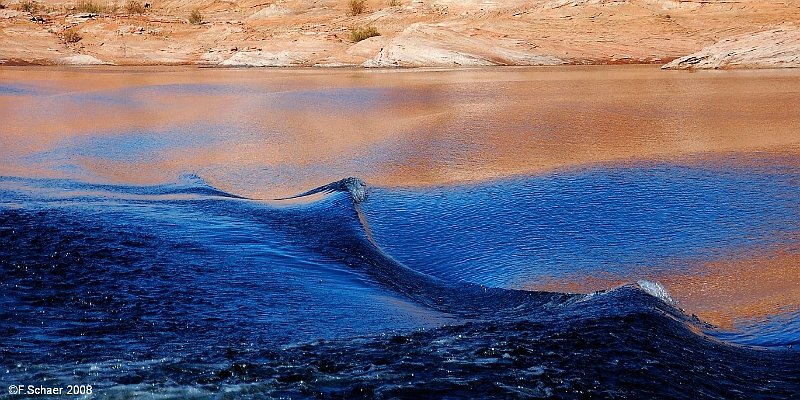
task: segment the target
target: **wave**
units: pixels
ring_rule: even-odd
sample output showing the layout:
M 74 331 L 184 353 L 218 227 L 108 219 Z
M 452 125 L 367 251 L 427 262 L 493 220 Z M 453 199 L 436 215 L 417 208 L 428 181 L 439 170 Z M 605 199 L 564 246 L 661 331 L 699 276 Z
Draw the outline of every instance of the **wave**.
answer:
M 326 251 L 332 251 L 347 261 L 347 265 L 358 266 L 362 272 L 383 286 L 403 295 L 416 302 L 432 309 L 465 318 L 479 320 L 485 319 L 539 317 L 549 314 L 564 315 L 567 311 L 586 312 L 587 300 L 592 299 L 591 306 L 606 307 L 606 301 L 597 301 L 622 297 L 652 298 L 663 304 L 658 306 L 674 317 L 691 323 L 692 319 L 673 306 L 667 290 L 657 283 L 644 281 L 587 295 L 542 291 L 533 291 L 492 287 L 466 282 L 448 282 L 441 279 L 412 269 L 392 257 L 372 237 L 370 226 L 361 209 L 361 204 L 366 200 L 369 189 L 365 181 L 350 177 L 284 199 L 292 199 L 319 194 L 346 194 L 351 200 L 352 221 L 357 222 L 360 229 L 354 236 L 340 235 L 330 238 L 335 242 L 326 246 Z M 349 222 L 339 220 L 337 224 Z M 353 262 L 351 258 L 356 258 L 359 262 Z
M 349 177 L 288 197 L 274 200 L 281 201 L 324 195 L 313 202 L 297 206 L 292 215 L 279 217 L 280 223 L 275 223 L 275 210 L 272 205 L 217 189 L 195 174 L 183 174 L 173 183 L 148 186 L 138 186 L 91 184 L 62 179 L 40 179 L 0 177 L 1 189 L 9 190 L 9 183 L 21 184 L 24 188 L 15 188 L 17 192 L 30 192 L 32 188 L 54 190 L 58 193 L 69 192 L 86 192 L 104 198 L 108 196 L 143 196 L 151 200 L 174 200 L 174 195 L 187 195 L 189 199 L 223 200 L 227 199 L 248 201 L 232 205 L 217 203 L 212 208 L 222 216 L 249 219 L 269 225 L 271 229 L 285 230 L 294 238 L 306 236 L 305 245 L 321 255 L 335 259 L 378 285 L 429 309 L 468 320 L 536 318 L 554 317 L 587 313 L 629 312 L 637 307 L 656 307 L 667 315 L 693 326 L 692 331 L 707 333 L 730 342 L 737 342 L 737 334 L 718 330 L 687 315 L 675 305 L 666 289 L 658 283 L 644 280 L 590 294 L 538 291 L 496 287 L 457 280 L 452 281 L 416 270 L 399 261 L 383 248 L 374 237 L 369 219 L 362 209 L 372 189 L 363 181 L 354 177 Z M 753 345 L 759 343 L 757 339 L 744 335 L 741 342 Z M 767 344 L 773 346 L 785 344 L 772 338 Z M 629 303 L 613 305 L 620 298 L 627 298 Z M 630 297 L 639 299 L 630 304 Z M 284 208 L 283 213 L 292 212 Z
M 665 287 L 658 282 L 640 279 L 624 285 L 586 294 L 526 290 L 495 287 L 462 281 L 449 281 L 414 269 L 399 261 L 383 248 L 374 237 L 370 223 L 362 208 L 366 203 L 370 189 L 364 181 L 351 177 L 312 189 L 287 199 L 304 197 L 322 193 L 331 195 L 345 194 L 351 201 L 346 212 L 352 212 L 354 217 L 351 221 L 359 226 L 359 231 L 333 238 L 335 243 L 324 249 L 328 254 L 335 253 L 379 284 L 431 309 L 474 320 L 561 317 L 572 315 L 615 315 L 633 312 L 641 308 L 654 308 L 670 318 L 682 322 L 693 333 L 729 343 L 773 347 L 784 347 L 793 343 L 793 339 L 777 339 L 773 336 L 760 341 L 751 334 L 724 330 L 700 320 L 696 316 L 687 314 L 678 307 Z M 350 259 L 358 257 L 358 263 Z M 352 223 L 342 220 L 338 223 Z
M 362 209 L 380 198 L 362 181 L 352 177 L 301 193 L 299 197 L 319 195 L 311 202 L 267 203 L 217 191 L 197 176 L 188 175 L 171 184 L 148 187 L 122 187 L 59 181 L 22 183 L 28 186 L 79 188 L 100 198 L 133 194 L 136 200 L 121 205 L 78 201 L 75 207 L 0 210 L 0 269 L 5 279 L 0 302 L 0 364 L 15 381 L 33 382 L 45 375 L 53 382 L 94 381 L 111 397 L 208 395 L 223 392 L 239 397 L 367 397 L 390 398 L 445 397 L 575 397 L 578 392 L 590 397 L 725 398 L 790 397 L 800 386 L 796 351 L 735 346 L 707 334 L 712 328 L 671 304 L 669 293 L 655 282 L 641 281 L 585 295 L 491 287 L 423 273 L 397 260 L 371 236 L 371 218 Z M 141 213 L 141 203 L 156 203 L 159 211 Z M 191 201 L 173 201 L 175 193 L 190 193 Z M 14 179 L 1 178 L 1 191 Z M 435 318 L 436 322 L 423 326 L 417 321 Z M 34 198 L 37 192 L 16 188 Z M 63 345 L 81 340 L 81 347 Z M 141 200 L 143 192 L 155 197 Z

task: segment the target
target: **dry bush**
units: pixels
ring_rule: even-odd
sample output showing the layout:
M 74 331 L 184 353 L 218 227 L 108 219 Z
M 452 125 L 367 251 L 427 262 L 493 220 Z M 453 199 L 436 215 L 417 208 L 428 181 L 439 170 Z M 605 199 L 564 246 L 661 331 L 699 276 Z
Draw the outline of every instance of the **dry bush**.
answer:
M 352 42 L 356 43 L 371 37 L 380 36 L 380 34 L 375 27 L 371 26 L 367 26 L 363 27 L 356 27 L 351 29 L 350 34 L 350 38 Z
M 37 11 L 39 7 L 39 6 L 36 2 L 28 0 L 24 0 L 19 3 L 18 7 L 20 11 L 32 13 Z
M 65 43 L 75 43 L 81 40 L 82 36 L 75 29 L 71 28 L 66 30 L 62 33 L 62 37 Z
M 130 0 L 125 4 L 125 9 L 128 14 L 144 14 L 146 10 L 143 4 L 140 2 L 136 0 Z
M 388 0 L 387 5 L 391 7 L 395 7 L 403 5 L 402 4 L 401 0 Z
M 100 5 L 89 0 L 83 0 L 76 3 L 75 10 L 82 13 L 86 13 L 99 14 L 104 10 Z
M 201 24 L 203 21 L 203 16 L 198 9 L 193 9 L 190 14 L 188 19 L 191 24 Z
M 366 10 L 366 0 L 348 0 L 348 15 L 355 16 L 364 13 Z
M 6 7 L 4 3 L 2 2 L 0 2 L 0 9 L 5 9 Z

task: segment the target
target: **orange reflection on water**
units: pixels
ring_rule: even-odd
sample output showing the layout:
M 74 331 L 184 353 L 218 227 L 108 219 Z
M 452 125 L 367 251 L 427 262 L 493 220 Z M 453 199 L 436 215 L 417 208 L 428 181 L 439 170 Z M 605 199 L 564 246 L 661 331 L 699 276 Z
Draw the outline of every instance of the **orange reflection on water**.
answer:
M 578 165 L 645 159 L 676 160 L 717 153 L 764 151 L 800 155 L 800 71 L 736 71 L 691 73 L 661 70 L 651 66 L 574 67 L 485 69 L 441 71 L 290 70 L 140 69 L 105 68 L 96 69 L 0 68 L 0 82 L 34 89 L 30 93 L 0 94 L 0 175 L 68 176 L 82 180 L 140 184 L 169 181 L 183 173 L 197 173 L 223 190 L 254 197 L 277 197 L 353 175 L 380 186 L 415 186 L 469 182 Z M 99 152 L 84 152 L 79 148 L 122 135 L 146 143 L 162 137 L 164 143 L 126 158 L 117 156 L 130 150 L 105 141 Z M 69 168 L 54 164 L 48 153 L 58 153 Z

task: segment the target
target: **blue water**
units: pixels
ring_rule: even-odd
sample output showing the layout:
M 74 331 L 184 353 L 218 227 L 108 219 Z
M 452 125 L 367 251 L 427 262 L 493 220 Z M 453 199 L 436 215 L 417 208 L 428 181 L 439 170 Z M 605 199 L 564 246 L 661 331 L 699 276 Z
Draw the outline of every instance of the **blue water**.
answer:
M 623 274 L 635 272 L 655 274 L 688 268 L 692 260 L 723 259 L 741 252 L 743 248 L 757 249 L 785 243 L 798 233 L 800 188 L 797 171 L 790 166 L 761 170 L 725 167 L 709 168 L 647 163 L 638 163 L 624 167 L 572 170 L 535 178 L 525 177 L 456 188 L 446 187 L 427 190 L 372 190 L 377 199 L 363 205 L 377 243 L 399 261 L 417 270 L 443 278 L 502 287 L 517 287 L 544 277 L 590 276 L 599 273 Z
M 787 242 L 800 231 L 800 172 L 773 160 L 768 166 L 690 165 L 651 163 L 577 169 L 462 186 L 406 189 L 373 187 L 356 179 L 338 181 L 293 201 L 252 200 L 211 187 L 199 175 L 187 174 L 159 185 L 139 186 L 85 183 L 67 179 L 0 178 L 0 361 L 4 382 L 93 383 L 96 396 L 249 397 L 567 397 L 763 398 L 792 396 L 800 389 L 800 366 L 795 345 L 800 343 L 797 313 L 790 311 L 778 325 L 763 321 L 741 331 L 722 331 L 680 311 L 650 285 L 634 284 L 647 271 L 681 271 L 688 260 L 725 258 L 744 248 L 758 250 Z M 591 295 L 523 291 L 517 289 L 538 279 L 607 273 L 629 276 L 632 284 Z

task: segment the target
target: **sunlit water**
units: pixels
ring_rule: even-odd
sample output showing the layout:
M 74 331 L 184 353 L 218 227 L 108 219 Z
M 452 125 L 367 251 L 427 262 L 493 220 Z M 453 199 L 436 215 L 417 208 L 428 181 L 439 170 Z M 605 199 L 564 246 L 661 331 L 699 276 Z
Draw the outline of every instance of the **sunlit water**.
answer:
M 96 396 L 164 395 L 168 396 L 379 397 L 461 396 L 540 397 L 585 394 L 604 397 L 788 397 L 800 389 L 796 346 L 800 341 L 800 73 L 789 71 L 684 73 L 645 67 L 571 68 L 442 71 L 100 70 L 0 69 L 0 366 L 4 384 L 93 384 Z M 297 199 L 274 200 L 321 187 Z

